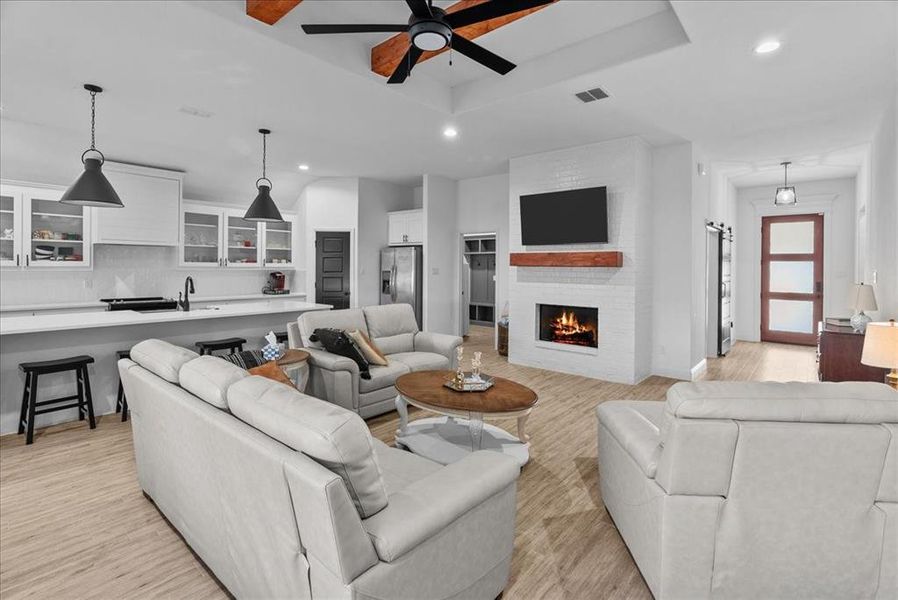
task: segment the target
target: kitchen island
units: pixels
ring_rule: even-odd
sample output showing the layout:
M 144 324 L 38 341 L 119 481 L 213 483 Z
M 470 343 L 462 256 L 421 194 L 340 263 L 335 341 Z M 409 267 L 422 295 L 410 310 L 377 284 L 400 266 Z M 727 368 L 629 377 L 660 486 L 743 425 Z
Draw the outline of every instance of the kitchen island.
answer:
M 115 351 L 129 349 L 138 342 L 150 338 L 158 338 L 192 349 L 197 341 L 229 337 L 241 337 L 247 340 L 246 349 L 258 349 L 265 343 L 263 337 L 270 331 L 282 331 L 303 312 L 331 309 L 329 305 L 309 303 L 289 298 L 273 298 L 206 306 L 188 311 L 165 311 L 139 312 L 126 310 L 110 311 L 105 310 L 40 313 L 30 315 L 0 316 L 0 434 L 16 432 L 24 378 L 18 367 L 18 363 L 60 358 L 88 354 L 96 360 L 89 369 L 95 414 L 99 415 L 114 412 L 118 382 Z M 71 373 L 41 376 L 39 383 L 40 399 L 71 395 L 74 389 L 74 378 Z M 77 416 L 75 409 L 38 416 L 36 427 L 74 420 Z

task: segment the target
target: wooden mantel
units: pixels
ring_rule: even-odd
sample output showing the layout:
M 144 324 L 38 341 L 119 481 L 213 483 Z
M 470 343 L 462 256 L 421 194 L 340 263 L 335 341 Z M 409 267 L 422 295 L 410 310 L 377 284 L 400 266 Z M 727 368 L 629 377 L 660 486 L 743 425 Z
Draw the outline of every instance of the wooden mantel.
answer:
M 623 267 L 623 254 L 619 251 L 590 251 L 588 252 L 527 252 L 510 254 L 510 266 L 539 267 Z

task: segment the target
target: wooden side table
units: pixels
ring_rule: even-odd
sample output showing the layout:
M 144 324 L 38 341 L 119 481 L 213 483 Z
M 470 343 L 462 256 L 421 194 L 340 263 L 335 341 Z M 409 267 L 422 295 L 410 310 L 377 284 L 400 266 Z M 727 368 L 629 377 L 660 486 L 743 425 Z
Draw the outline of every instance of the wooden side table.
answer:
M 867 381 L 884 382 L 887 369 L 867 366 L 860 362 L 865 338 L 865 334 L 856 332 L 852 328 L 834 325 L 821 322 L 818 326 L 818 376 L 821 381 L 837 382 L 846 381 Z

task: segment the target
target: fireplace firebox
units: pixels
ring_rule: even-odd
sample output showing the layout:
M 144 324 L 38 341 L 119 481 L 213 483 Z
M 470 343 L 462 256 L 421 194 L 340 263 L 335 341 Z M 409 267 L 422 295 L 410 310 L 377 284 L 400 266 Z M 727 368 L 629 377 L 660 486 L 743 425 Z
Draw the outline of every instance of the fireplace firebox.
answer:
M 538 304 L 538 339 L 543 341 L 594 348 L 598 348 L 598 308 L 570 306 L 547 304 Z

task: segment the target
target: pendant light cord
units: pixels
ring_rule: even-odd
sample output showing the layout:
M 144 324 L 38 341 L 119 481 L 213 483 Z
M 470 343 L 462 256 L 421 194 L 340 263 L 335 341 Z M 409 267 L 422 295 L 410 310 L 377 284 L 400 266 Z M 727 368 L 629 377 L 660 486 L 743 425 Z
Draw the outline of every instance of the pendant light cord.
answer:
M 267 134 L 263 134 L 263 161 L 262 178 L 267 180 L 266 173 L 267 151 Z
M 96 92 L 92 91 L 90 92 L 91 98 L 91 139 L 90 150 L 96 150 L 95 139 L 95 114 L 96 96 Z

